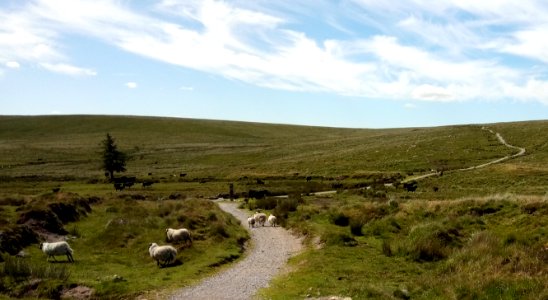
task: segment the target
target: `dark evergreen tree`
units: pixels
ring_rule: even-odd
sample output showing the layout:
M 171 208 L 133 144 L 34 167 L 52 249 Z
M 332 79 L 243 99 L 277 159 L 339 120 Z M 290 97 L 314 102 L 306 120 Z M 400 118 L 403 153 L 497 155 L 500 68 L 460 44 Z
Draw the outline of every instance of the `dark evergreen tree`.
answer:
M 103 165 L 102 167 L 105 172 L 110 178 L 112 181 L 114 178 L 114 172 L 122 172 L 126 171 L 125 164 L 126 166 L 127 155 L 124 153 L 118 150 L 114 140 L 107 132 L 106 138 L 102 142 L 103 152 L 102 150 Z

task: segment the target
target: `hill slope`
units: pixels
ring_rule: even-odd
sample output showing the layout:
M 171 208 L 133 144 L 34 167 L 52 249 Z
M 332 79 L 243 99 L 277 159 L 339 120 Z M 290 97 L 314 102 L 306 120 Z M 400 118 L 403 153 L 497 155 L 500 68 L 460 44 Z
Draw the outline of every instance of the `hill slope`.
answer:
M 34 117 L 4 116 L 0 118 L 0 176 L 7 178 L 26 176 L 68 177 L 78 179 L 103 178 L 103 173 L 100 169 L 100 143 L 108 132 L 115 138 L 120 150 L 131 154 L 133 159 L 127 163 L 128 174 L 140 177 L 152 173 L 158 178 L 173 178 L 184 172 L 190 177 L 208 177 L 223 180 L 232 180 L 243 176 L 272 177 L 312 176 L 331 178 L 341 176 L 357 176 L 374 172 L 398 172 L 404 175 L 428 172 L 432 169 L 458 169 L 481 164 L 516 152 L 501 144 L 494 135 L 478 125 L 396 129 L 349 129 L 167 118 L 112 116 L 38 116 Z M 548 121 L 491 124 L 487 126 L 502 134 L 508 142 L 527 149 L 526 156 L 491 167 L 487 170 L 478 170 L 475 179 L 486 175 L 498 178 L 517 175 L 523 180 L 533 180 L 535 185 L 541 184 L 538 180 L 546 179 L 548 156 Z M 468 175 L 455 175 L 462 181 L 471 180 Z

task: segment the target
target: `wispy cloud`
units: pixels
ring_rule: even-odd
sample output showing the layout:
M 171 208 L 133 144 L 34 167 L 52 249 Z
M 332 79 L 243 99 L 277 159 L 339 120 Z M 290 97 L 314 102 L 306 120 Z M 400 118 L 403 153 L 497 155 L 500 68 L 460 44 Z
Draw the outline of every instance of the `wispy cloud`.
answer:
M 194 87 L 190 86 L 182 86 L 178 89 L 185 91 L 194 91 Z
M 49 63 L 40 63 L 40 64 L 43 68 L 52 72 L 68 75 L 73 76 L 93 76 L 97 75 L 97 72 L 93 70 L 85 68 L 82 68 L 74 66 L 68 64 L 60 63 L 55 64 Z
M 125 85 L 126 87 L 130 89 L 134 89 L 138 87 L 138 84 L 135 82 L 127 82 Z
M 136 3 L 101 0 L 34 0 L 14 11 L 0 11 L 3 22 L 0 26 L 0 56 L 12 60 L 37 62 L 49 70 L 68 74 L 95 75 L 94 71 L 67 65 L 69 53 L 61 52 L 64 35 L 75 34 L 95 38 L 129 52 L 167 63 L 222 76 L 267 88 L 309 92 L 324 92 L 370 98 L 448 102 L 453 101 L 512 99 L 548 103 L 548 75 L 537 71 L 548 63 L 548 44 L 544 38 L 548 33 L 548 5 L 541 1 L 462 1 L 452 0 L 432 2 L 413 0 L 386 3 L 372 0 L 355 0 L 339 6 L 337 12 L 328 16 L 330 1 L 304 2 L 291 9 L 290 1 L 262 2 L 221 1 L 209 0 L 198 1 L 164 0 L 151 7 L 131 7 Z M 314 35 L 306 24 L 295 21 L 299 15 L 309 18 L 318 6 L 329 20 L 318 26 L 346 33 L 345 37 Z
M 404 103 L 404 108 L 409 109 L 413 109 L 417 107 L 416 104 L 412 103 L 406 103 L 405 105 Z
M 11 69 L 18 69 L 20 68 L 20 64 L 18 62 L 14 61 L 9 61 L 5 63 L 5 66 Z

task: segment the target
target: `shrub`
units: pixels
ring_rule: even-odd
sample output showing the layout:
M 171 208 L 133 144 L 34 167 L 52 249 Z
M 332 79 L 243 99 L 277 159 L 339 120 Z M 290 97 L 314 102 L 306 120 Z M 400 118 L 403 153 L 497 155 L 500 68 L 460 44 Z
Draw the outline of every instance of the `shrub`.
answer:
M 392 209 L 396 209 L 400 206 L 399 205 L 398 201 L 394 199 L 390 199 L 388 202 L 389 207 L 391 207 Z
M 328 232 L 323 235 L 321 239 L 321 242 L 323 242 L 327 245 L 343 246 L 350 247 L 357 246 L 358 242 L 351 236 L 345 233 L 332 232 Z
M 363 235 L 362 230 L 363 225 L 364 227 L 365 222 L 363 218 L 359 217 L 355 217 L 350 219 L 350 230 L 353 235 L 357 236 L 361 236 Z
M 387 217 L 375 220 L 368 223 L 362 228 L 362 232 L 365 234 L 377 236 L 385 236 L 389 233 L 397 233 L 401 231 L 401 227 L 397 220 L 392 217 Z
M 451 253 L 451 248 L 460 244 L 460 234 L 456 228 L 446 228 L 438 224 L 434 223 L 414 228 L 409 235 L 406 253 L 415 261 L 437 261 L 445 258 Z
M 289 198 L 283 198 L 277 199 L 278 203 L 273 212 L 274 215 L 284 218 L 288 217 L 289 212 L 296 212 L 299 205 L 299 199 L 296 199 L 291 197 Z
M 276 202 L 281 199 L 279 199 L 271 197 L 267 197 L 265 198 L 257 199 L 255 203 L 255 208 L 258 209 L 271 210 L 275 208 L 276 207 L 278 203 Z
M 350 222 L 350 218 L 343 212 L 339 211 L 335 211 L 330 214 L 330 219 L 333 224 L 340 226 L 348 226 Z

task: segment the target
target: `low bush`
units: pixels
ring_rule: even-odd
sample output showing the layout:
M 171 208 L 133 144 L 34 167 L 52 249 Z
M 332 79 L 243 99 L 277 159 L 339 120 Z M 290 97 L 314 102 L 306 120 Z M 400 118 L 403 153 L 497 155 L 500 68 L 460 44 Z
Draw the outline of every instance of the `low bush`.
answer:
M 366 222 L 365 222 L 364 218 L 360 217 L 352 217 L 350 221 L 350 230 L 353 235 L 358 236 L 363 236 L 362 229 Z
M 345 233 L 335 232 L 328 232 L 323 234 L 320 240 L 327 245 L 332 246 L 340 246 L 353 247 L 358 245 L 358 241 L 356 240 L 351 236 Z
M 389 234 L 401 232 L 402 228 L 398 221 L 393 217 L 389 216 L 381 219 L 374 220 L 366 224 L 365 225 L 362 230 L 364 234 L 369 235 L 375 236 L 382 237 L 388 236 Z
M 437 223 L 432 223 L 419 226 L 411 230 L 407 239 L 407 247 L 404 251 L 410 258 L 418 262 L 429 261 L 437 261 L 446 258 L 451 253 L 452 249 L 460 244 L 460 232 L 455 228 L 445 227 Z
M 335 225 L 344 227 L 349 225 L 350 223 L 350 217 L 345 214 L 344 212 L 337 210 L 336 211 L 332 211 L 329 215 L 330 221 Z

